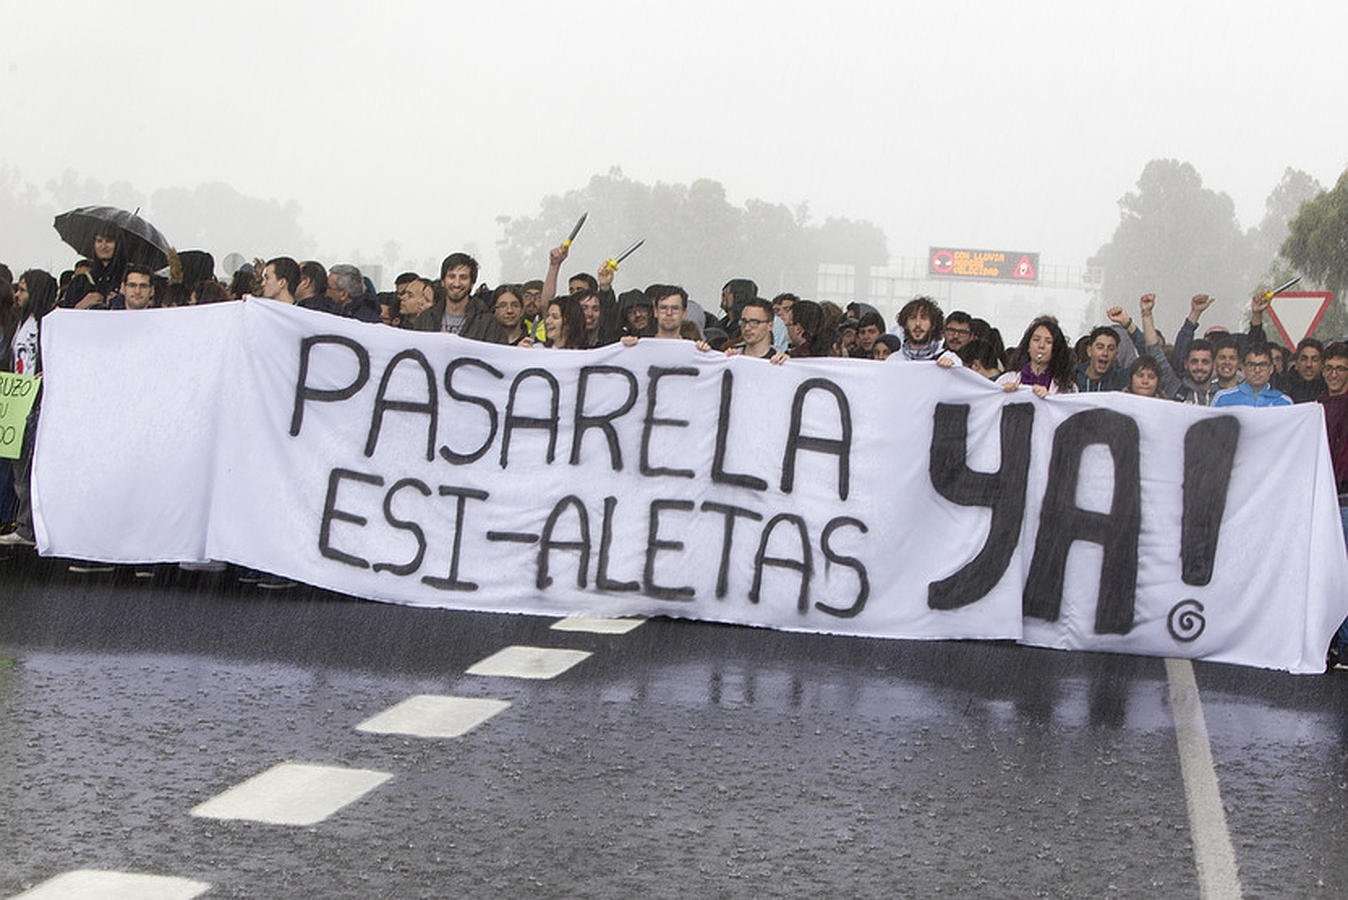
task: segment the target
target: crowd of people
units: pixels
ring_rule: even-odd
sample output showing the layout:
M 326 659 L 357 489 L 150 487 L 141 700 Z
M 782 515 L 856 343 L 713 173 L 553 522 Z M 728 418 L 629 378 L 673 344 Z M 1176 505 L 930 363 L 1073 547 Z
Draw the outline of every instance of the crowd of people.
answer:
M 787 292 L 765 299 L 752 279 L 734 277 L 722 287 L 718 315 L 697 303 L 679 285 L 657 283 L 616 293 L 614 266 L 570 276 L 564 292 L 558 288 L 568 246 L 553 248 L 544 278 L 492 287 L 478 283 L 478 263 L 464 252 L 445 256 L 437 276 L 408 272 L 397 276 L 393 292 L 379 293 L 356 266 L 278 257 L 241 266 L 228 284 L 216 279 L 214 258 L 204 251 L 173 252 L 167 275 L 126 260 L 115 228 L 95 236 L 92 255 L 58 276 L 33 268 L 18 275 L 0 263 L 0 371 L 41 374 L 39 334 L 43 317 L 56 307 L 129 310 L 203 304 L 258 297 L 371 323 L 517 346 L 580 349 L 651 339 L 693 340 L 702 351 L 758 357 L 777 363 L 804 357 L 847 357 L 883 361 L 929 361 L 944 367 L 964 366 L 1012 391 L 1028 388 L 1041 398 L 1068 392 L 1120 392 L 1202 406 L 1274 406 L 1318 402 L 1324 410 L 1346 541 L 1348 537 L 1348 342 L 1325 344 L 1309 336 L 1290 348 L 1269 341 L 1262 322 L 1273 295 L 1259 292 L 1251 301 L 1249 329 L 1239 333 L 1214 325 L 1199 335 L 1201 317 L 1214 300 L 1203 293 L 1190 298 L 1189 311 L 1172 343 L 1167 343 L 1154 322 L 1156 295 L 1139 298 L 1137 321 L 1120 305 L 1106 310 L 1108 320 L 1071 342 L 1054 316 L 1040 316 L 1029 323 L 1016 346 L 1007 347 L 998 328 L 961 310 L 946 314 L 931 297 L 917 297 L 904 305 L 890 328 L 877 308 L 865 303 L 815 302 Z M 0 546 L 34 546 L 29 488 L 36 406 L 18 460 L 0 462 Z M 1347 621 L 1330 644 L 1329 667 L 1348 670 Z M 241 576 L 264 587 L 288 587 L 291 583 L 259 572 Z M 99 571 L 110 567 L 75 562 L 72 571 Z

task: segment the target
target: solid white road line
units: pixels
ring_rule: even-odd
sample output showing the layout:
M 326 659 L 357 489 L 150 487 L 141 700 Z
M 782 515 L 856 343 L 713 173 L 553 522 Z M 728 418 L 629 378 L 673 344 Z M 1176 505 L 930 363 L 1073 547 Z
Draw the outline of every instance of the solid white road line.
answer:
M 1201 896 L 1205 898 L 1238 898 L 1242 893 L 1233 846 L 1231 842 L 1211 752 L 1210 743 L 1192 666 L 1189 660 L 1167 658 L 1165 662 L 1183 780 L 1198 873 Z
M 320 822 L 392 777 L 391 773 L 299 763 L 281 763 L 206 801 L 190 811 L 193 816 L 223 819 L 239 819 L 275 824 L 303 826 Z
M 575 650 L 514 645 L 509 646 L 474 664 L 466 670 L 466 674 L 533 679 L 548 679 L 556 677 L 590 656 L 590 652 Z
M 501 700 L 433 695 L 415 695 L 372 717 L 356 726 L 356 730 L 369 733 L 398 734 L 429 738 L 451 738 L 461 736 L 509 707 L 511 702 Z
M 572 632 L 583 632 L 603 634 L 626 634 L 645 622 L 645 618 L 598 618 L 578 616 L 562 618 L 555 622 L 549 627 L 553 630 Z
M 212 884 L 183 878 L 100 870 L 75 870 L 54 877 L 14 897 L 13 900 L 190 900 L 209 890 Z

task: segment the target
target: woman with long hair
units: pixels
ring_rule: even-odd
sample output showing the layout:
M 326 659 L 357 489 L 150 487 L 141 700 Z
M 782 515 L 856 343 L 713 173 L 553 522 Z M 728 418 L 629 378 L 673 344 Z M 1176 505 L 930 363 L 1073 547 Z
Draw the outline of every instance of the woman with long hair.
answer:
M 573 296 L 553 298 L 548 304 L 544 319 L 544 325 L 546 332 L 546 346 L 561 349 L 582 349 L 585 332 L 585 313 Z
M 88 272 L 77 274 L 72 280 L 66 291 L 64 305 L 76 308 L 107 308 L 110 297 L 119 291 L 124 280 L 127 261 L 126 253 L 117 229 L 112 226 L 104 226 L 94 237 L 94 253 Z
M 19 313 L 19 321 L 7 346 L 7 369 L 19 374 L 36 375 L 41 374 L 40 341 L 41 320 L 55 307 L 58 287 L 56 279 L 44 270 L 31 269 L 21 274 L 14 293 Z M 12 476 L 15 499 L 14 529 L 0 536 L 0 546 L 34 546 L 30 484 L 34 443 L 40 400 L 40 387 L 39 394 L 28 417 L 19 458 L 13 462 Z
M 15 292 L 15 303 L 18 311 L 17 322 L 9 338 L 6 370 L 17 373 L 33 375 L 40 374 L 41 368 L 38 352 L 41 321 L 56 305 L 57 282 L 48 272 L 38 269 L 31 269 L 20 275 Z
M 1055 317 L 1044 315 L 1033 320 L 1027 328 L 1016 350 L 1016 358 L 1022 362 L 1020 369 L 1006 372 L 996 380 L 1009 392 L 1023 386 L 1031 387 L 1037 397 L 1043 398 L 1053 394 L 1075 391 L 1073 358 L 1066 338 Z
M 499 286 L 490 294 L 494 317 L 506 332 L 508 344 L 514 346 L 531 346 L 533 342 L 530 334 L 524 323 L 523 290 L 519 285 L 505 284 Z

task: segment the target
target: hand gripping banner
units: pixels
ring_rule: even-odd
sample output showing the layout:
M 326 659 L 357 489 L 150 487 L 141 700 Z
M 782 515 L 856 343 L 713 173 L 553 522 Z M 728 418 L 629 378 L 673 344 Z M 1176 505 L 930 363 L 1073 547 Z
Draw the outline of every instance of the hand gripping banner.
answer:
M 43 322 L 45 372 L 34 481 L 37 539 L 44 554 L 113 562 L 225 560 L 369 599 L 424 606 L 559 615 L 665 615 L 805 631 L 906 638 L 1001 638 L 1042 646 L 1206 659 L 1319 673 L 1330 635 L 1348 612 L 1348 567 L 1320 408 L 1212 410 L 1122 394 L 1036 398 L 1027 390 L 1009 394 L 967 371 L 917 363 L 829 359 L 768 362 L 699 352 L 691 342 L 650 340 L 587 351 L 517 349 L 372 325 L 252 299 L 198 308 L 114 312 L 57 311 Z

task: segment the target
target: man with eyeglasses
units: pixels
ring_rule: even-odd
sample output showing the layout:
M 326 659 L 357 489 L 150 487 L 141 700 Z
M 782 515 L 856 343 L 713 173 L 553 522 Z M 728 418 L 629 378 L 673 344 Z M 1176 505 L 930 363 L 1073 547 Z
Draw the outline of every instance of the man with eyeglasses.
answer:
M 1324 409 L 1332 465 L 1337 484 L 1342 526 L 1348 543 L 1348 343 L 1332 343 L 1324 350 L 1322 374 L 1327 388 L 1317 399 Z M 1348 670 L 1348 661 L 1343 657 L 1348 649 L 1348 620 L 1344 620 L 1330 644 L 1327 664 L 1329 669 Z
M 541 343 L 546 339 L 546 333 L 543 324 L 543 314 L 545 310 L 542 300 L 545 284 L 544 280 L 534 279 L 522 283 L 524 316 L 523 321 L 526 329 L 534 341 Z M 555 277 L 554 279 L 554 296 L 555 294 Z
M 747 301 L 742 307 L 739 319 L 743 343 L 726 349 L 726 355 L 744 355 L 757 358 L 772 359 L 779 354 L 773 343 L 773 328 L 774 312 L 771 304 L 763 298 L 757 298 Z
M 136 310 L 149 308 L 154 298 L 154 288 L 151 270 L 148 267 L 136 264 L 128 264 L 121 289 L 125 302 L 125 308 L 129 310 Z
M 1272 353 L 1267 343 L 1253 342 L 1245 348 L 1242 366 L 1245 381 L 1235 387 L 1220 391 L 1213 400 L 1213 407 L 1243 406 L 1256 407 L 1285 406 L 1291 405 L 1291 399 L 1281 392 L 1271 387 L 1269 383 L 1272 375 Z
M 687 293 L 682 287 L 671 285 L 655 285 L 648 289 L 648 293 L 653 295 L 657 329 L 653 337 L 665 339 L 684 339 L 681 331 L 687 306 Z
M 945 348 L 957 353 L 973 339 L 972 317 L 966 312 L 957 309 L 946 316 L 942 336 Z

